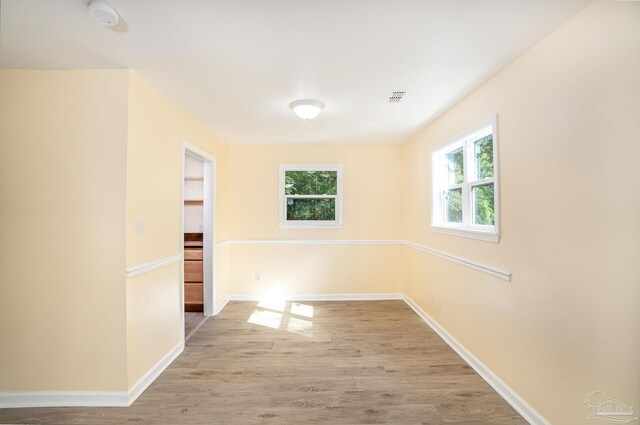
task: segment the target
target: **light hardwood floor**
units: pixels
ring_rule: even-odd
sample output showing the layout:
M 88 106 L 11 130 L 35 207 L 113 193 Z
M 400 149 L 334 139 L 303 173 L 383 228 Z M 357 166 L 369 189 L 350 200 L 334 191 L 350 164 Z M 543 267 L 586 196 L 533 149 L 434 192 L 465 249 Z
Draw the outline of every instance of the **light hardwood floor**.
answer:
M 205 319 L 204 313 L 200 312 L 185 312 L 185 337 L 187 341 Z
M 329 424 L 359 424 L 382 423 L 405 424 L 527 424 L 520 416 L 452 350 L 402 301 L 366 301 L 362 302 L 329 302 L 271 303 L 231 302 L 218 317 L 208 320 L 187 343 L 185 351 L 130 408 L 72 408 L 0 409 L 0 423 L 117 424 L 132 422 L 142 424 L 294 424 L 310 422 Z

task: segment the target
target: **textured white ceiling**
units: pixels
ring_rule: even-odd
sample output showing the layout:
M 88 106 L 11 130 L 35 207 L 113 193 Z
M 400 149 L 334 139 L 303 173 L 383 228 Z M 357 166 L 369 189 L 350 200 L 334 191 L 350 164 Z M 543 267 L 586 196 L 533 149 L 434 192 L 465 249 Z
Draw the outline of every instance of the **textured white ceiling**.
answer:
M 113 30 L 92 23 L 86 9 L 87 0 L 1 0 L 0 65 L 5 68 L 132 68 L 228 143 L 400 143 L 586 5 L 588 0 L 184 0 L 110 0 L 124 21 Z M 299 120 L 288 107 L 291 101 L 303 98 L 320 99 L 327 107 L 314 121 Z M 409 89 L 405 99 L 395 105 L 383 102 L 386 93 L 391 89 Z

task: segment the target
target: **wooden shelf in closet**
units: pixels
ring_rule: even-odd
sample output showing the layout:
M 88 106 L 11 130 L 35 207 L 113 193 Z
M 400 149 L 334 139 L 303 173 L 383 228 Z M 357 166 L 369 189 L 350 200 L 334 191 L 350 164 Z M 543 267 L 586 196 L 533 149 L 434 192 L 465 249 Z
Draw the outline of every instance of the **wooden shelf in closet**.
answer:
M 190 200 L 185 199 L 184 202 L 187 205 L 203 205 L 203 202 L 205 201 L 201 200 L 189 199 Z
M 185 180 L 186 181 L 203 181 L 204 179 L 204 177 L 187 177 L 186 175 Z
M 185 240 L 184 257 L 184 291 L 185 311 L 195 312 L 199 312 L 203 311 L 203 249 L 201 246 L 197 247 L 190 247 L 186 245 L 190 242 Z

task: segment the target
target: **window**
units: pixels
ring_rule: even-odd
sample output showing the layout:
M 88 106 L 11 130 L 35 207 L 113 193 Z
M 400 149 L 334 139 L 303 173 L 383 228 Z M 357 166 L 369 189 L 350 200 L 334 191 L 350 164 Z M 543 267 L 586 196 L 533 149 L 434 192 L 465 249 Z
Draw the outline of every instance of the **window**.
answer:
M 497 242 L 499 238 L 498 183 L 497 150 L 496 117 L 489 120 L 469 130 L 432 152 L 432 228 L 438 232 Z
M 336 228 L 342 226 L 342 165 L 280 165 L 280 228 Z

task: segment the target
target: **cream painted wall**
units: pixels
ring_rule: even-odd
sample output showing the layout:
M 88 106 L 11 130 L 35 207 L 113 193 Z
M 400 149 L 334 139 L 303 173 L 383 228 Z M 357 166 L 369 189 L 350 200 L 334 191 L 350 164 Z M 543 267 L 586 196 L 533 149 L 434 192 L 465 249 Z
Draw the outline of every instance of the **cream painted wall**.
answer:
M 581 403 L 588 391 L 601 390 L 627 404 L 640 405 L 640 309 L 636 308 L 640 293 L 640 227 L 640 176 L 634 160 L 640 153 L 640 54 L 640 3 L 595 2 L 422 131 L 406 145 L 226 145 L 132 71 L 0 71 L 0 145 L 2 258 L 0 297 L 0 337 L 13 343 L 0 345 L 0 391 L 127 390 L 180 340 L 179 264 L 125 279 L 125 268 L 177 254 L 181 251 L 180 216 L 180 140 L 186 140 L 217 158 L 216 240 L 271 239 L 405 239 L 513 272 L 510 283 L 408 248 L 389 245 L 217 245 L 216 299 L 219 303 L 227 294 L 304 294 L 405 292 L 497 374 L 553 423 L 583 423 L 590 410 Z M 502 202 L 502 240 L 496 244 L 438 234 L 429 231 L 429 149 L 493 114 L 498 113 Z M 344 227 L 330 230 L 283 230 L 278 228 L 278 167 L 280 163 L 340 163 L 344 165 Z M 135 219 L 144 219 L 144 236 L 135 236 Z M 261 282 L 254 282 L 254 272 L 262 272 Z
M 401 181 L 402 147 L 397 145 L 230 145 L 230 188 L 233 213 L 232 229 L 233 239 L 397 239 L 402 229 L 402 195 L 399 190 Z M 280 229 L 278 211 L 279 199 L 279 164 L 313 164 L 343 164 L 344 206 L 343 228 L 314 230 Z
M 0 391 L 126 391 L 125 256 L 125 189 L 126 167 L 128 72 L 121 70 L 97 71 L 59 71 L 1 70 L 0 75 L 0 231 L 1 237 L 0 266 Z
M 230 145 L 230 190 L 233 215 L 232 234 L 234 240 L 292 239 L 381 240 L 398 239 L 402 228 L 401 169 L 402 147 L 395 145 Z M 398 268 L 401 250 L 398 246 L 336 245 L 315 246 L 311 245 L 279 246 L 266 245 L 230 245 L 230 279 L 233 294 L 333 294 L 383 292 L 402 292 L 402 271 Z M 343 227 L 339 229 L 280 229 L 278 212 L 279 198 L 279 164 L 343 164 L 344 204 Z M 255 272 L 261 273 L 261 281 L 255 282 Z
M 45 71 L 1 70 L 0 75 L 1 196 L 2 258 L 0 297 L 0 337 L 8 343 L 0 345 L 0 391 L 126 391 L 180 341 L 179 263 L 126 279 L 124 269 L 178 254 L 183 250 L 180 228 L 180 200 L 182 155 L 181 144 L 184 140 L 217 157 L 217 182 L 216 235 L 219 240 L 228 238 L 227 146 L 132 71 Z M 228 294 L 228 247 L 219 247 L 216 294 L 219 301 Z M 144 219 L 144 236 L 135 236 L 135 218 Z
M 127 173 L 127 190 L 126 225 L 127 245 L 126 257 L 128 267 L 176 255 L 182 251 L 183 238 L 180 232 L 181 209 L 180 202 L 182 155 L 181 144 L 183 140 L 213 155 L 217 162 L 216 182 L 217 186 L 216 225 L 216 240 L 228 238 L 227 146 L 199 123 L 135 73 L 130 71 Z M 176 305 L 180 288 L 180 280 L 175 267 L 164 267 L 155 271 L 127 279 L 128 383 L 130 387 L 149 369 L 180 341 L 180 315 Z M 229 272 L 225 271 L 227 248 L 220 248 L 216 279 L 216 298 L 221 301 L 227 294 L 228 284 L 223 281 Z M 135 222 L 138 217 L 144 219 L 144 236 L 135 236 Z
M 217 171 L 218 199 L 216 214 L 218 222 L 216 240 L 228 239 L 228 226 L 221 224 L 228 221 L 226 217 L 228 208 L 226 184 L 227 166 L 227 146 L 197 121 L 172 102 L 156 89 L 132 71 L 130 75 L 128 161 L 127 172 L 127 267 L 178 254 L 182 245 L 182 236 L 180 232 L 180 215 L 181 163 L 181 141 L 186 141 L 213 155 L 218 162 Z M 135 222 L 138 217 L 144 220 L 144 236 L 135 236 Z
M 397 245 L 232 245 L 231 250 L 230 271 L 234 294 L 272 296 L 289 295 L 396 293 L 402 293 L 403 277 L 402 264 L 403 246 Z M 255 281 L 255 272 L 261 273 L 261 280 Z
M 129 389 L 143 376 L 164 356 L 180 342 L 180 324 L 179 320 L 181 313 L 179 293 L 179 285 L 181 269 L 180 263 L 173 264 L 127 279 L 127 360 L 128 385 Z
M 407 293 L 428 313 L 553 424 L 581 424 L 592 411 L 582 403 L 588 392 L 600 390 L 628 405 L 640 406 L 640 263 L 640 169 L 637 164 L 640 151 L 640 2 L 594 2 L 439 118 L 404 146 L 404 237 L 408 240 L 513 272 L 512 282 L 506 282 L 406 247 Z M 433 233 L 429 228 L 430 208 L 429 150 L 497 112 L 501 181 L 502 240 L 497 244 Z M 436 303 L 429 302 L 430 291 L 436 292 Z

